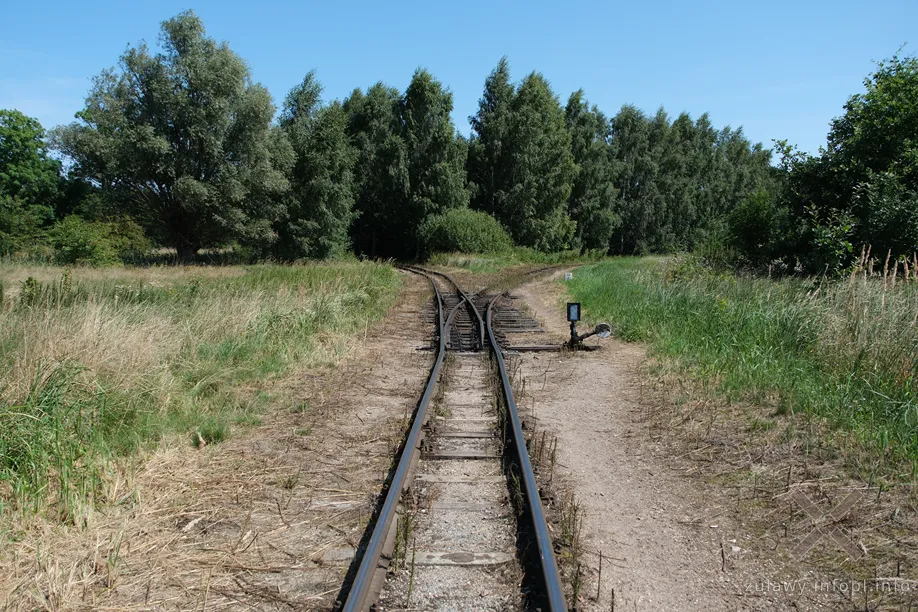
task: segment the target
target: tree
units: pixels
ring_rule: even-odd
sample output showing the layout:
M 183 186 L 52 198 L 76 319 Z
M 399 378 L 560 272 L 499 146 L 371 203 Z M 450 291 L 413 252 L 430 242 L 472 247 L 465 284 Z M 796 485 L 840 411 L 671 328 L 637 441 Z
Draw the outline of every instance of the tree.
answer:
M 845 114 L 832 121 L 826 154 L 838 168 L 839 178 L 851 184 L 862 182 L 872 174 L 890 172 L 897 176 L 908 191 L 918 190 L 918 86 L 918 57 L 902 58 L 897 55 L 879 63 L 875 72 L 864 80 L 865 92 L 850 97 L 845 105 Z
M 400 103 L 402 134 L 406 147 L 409 193 L 400 215 L 405 256 L 417 255 L 418 240 L 417 229 L 427 216 L 441 213 L 449 209 L 467 207 L 469 200 L 465 176 L 466 150 L 457 137 L 451 117 L 452 107 L 452 94 L 426 70 L 419 69 L 415 73 Z
M 574 243 L 585 249 L 598 249 L 606 252 L 609 248 L 613 233 L 621 222 L 616 210 L 617 191 L 615 187 L 616 170 L 611 153 L 611 126 L 608 120 L 595 106 L 591 108 L 583 98 L 583 91 L 579 90 L 570 96 L 565 112 L 566 125 L 571 134 L 573 159 L 578 168 L 568 204 L 569 215 L 577 223 Z
M 498 219 L 518 244 L 544 251 L 557 251 L 568 247 L 575 230 L 575 224 L 567 214 L 566 208 L 576 170 L 571 151 L 571 137 L 566 127 L 563 109 L 544 77 L 533 72 L 522 81 L 512 103 L 507 155 L 511 189 L 506 198 L 506 206 L 498 212 Z
M 204 247 L 218 246 L 234 239 L 253 245 L 269 244 L 274 240 L 273 224 L 283 212 L 282 197 L 288 186 L 282 167 L 290 148 L 270 125 L 275 111 L 270 95 L 262 85 L 253 84 L 246 63 L 225 44 L 206 37 L 202 21 L 190 10 L 162 23 L 161 52 L 153 55 L 144 43 L 129 49 L 121 56 L 118 70 L 108 69 L 96 77 L 86 100 L 86 108 L 77 114 L 79 121 L 56 131 L 55 140 L 61 150 L 75 161 L 74 172 L 99 186 L 103 197 L 118 211 L 131 215 L 154 236 L 175 247 L 180 258 L 187 259 Z
M 0 252 L 22 248 L 35 238 L 39 230 L 53 219 L 54 209 L 61 185 L 61 163 L 49 156 L 44 137 L 44 130 L 38 121 L 14 110 L 0 110 Z
M 477 114 L 469 118 L 473 132 L 469 145 L 467 168 L 472 195 L 471 206 L 495 216 L 502 216 L 511 187 L 508 151 L 511 125 L 511 111 L 515 90 L 510 80 L 509 62 L 504 56 L 487 78 Z
M 356 160 L 356 153 L 350 144 L 347 132 L 347 116 L 339 102 L 323 107 L 321 103 L 321 86 L 316 79 L 314 72 L 309 72 L 301 84 L 292 89 L 286 99 L 280 123 L 297 157 L 290 174 L 291 189 L 287 196 L 284 216 L 277 225 L 278 241 L 275 252 L 284 259 L 333 257 L 343 255 L 348 249 L 350 242 L 348 234 L 354 215 L 355 188 L 353 171 Z
M 763 267 L 776 257 L 781 255 L 786 229 L 786 211 L 777 205 L 774 194 L 762 190 L 748 196 L 731 211 L 727 218 L 727 223 L 731 245 L 736 249 L 740 257 L 753 267 Z
M 619 191 L 622 224 L 613 238 L 613 250 L 620 253 L 663 252 L 692 248 L 708 236 L 721 234 L 728 215 L 751 194 L 776 187 L 769 153 L 759 144 L 752 146 L 740 129 L 714 130 L 706 114 L 694 122 L 685 112 L 671 122 L 662 108 L 650 119 L 633 106 L 624 106 L 612 121 L 612 153 L 616 166 L 616 185 Z
M 826 146 L 816 157 L 797 152 L 783 140 L 776 143 L 786 178 L 785 200 L 796 230 L 796 247 L 787 255 L 798 260 L 811 271 L 838 270 L 851 262 L 858 245 L 870 245 L 874 253 L 908 256 L 918 248 L 918 137 L 918 58 L 904 58 L 897 55 L 878 64 L 877 69 L 864 80 L 865 91 L 850 97 L 844 107 L 845 113 L 832 121 Z
M 401 243 L 400 206 L 409 195 L 409 182 L 406 146 L 402 138 L 399 114 L 399 92 L 378 82 L 366 91 L 366 95 L 357 89 L 345 100 L 343 107 L 348 119 L 347 131 L 357 152 L 355 174 L 357 181 L 356 218 L 351 231 L 355 251 L 372 257 L 401 255 L 405 247 Z
M 348 116 L 348 132 L 359 155 L 355 173 L 358 178 L 356 211 L 358 216 L 352 230 L 355 248 L 358 252 L 372 256 L 412 258 L 419 254 L 418 230 L 426 216 L 468 205 L 464 165 L 468 148 L 463 140 L 457 137 L 451 118 L 452 95 L 425 70 L 417 70 L 404 96 L 379 82 L 364 93 L 356 89 L 342 105 Z
M 616 180 L 620 201 L 619 207 L 622 223 L 613 237 L 613 251 L 620 254 L 629 254 L 642 251 L 647 248 L 654 221 L 654 201 L 656 197 L 656 179 L 658 167 L 653 155 L 650 134 L 650 123 L 641 111 L 633 106 L 625 105 L 612 120 L 613 135 L 612 144 L 612 154 L 619 169 Z
M 918 103 L 918 57 L 902 58 L 897 55 L 890 59 L 879 63 L 876 70 L 863 82 L 867 91 L 850 97 L 845 106 L 845 114 L 833 121 L 829 132 L 827 149 L 815 165 L 798 167 L 801 172 L 797 185 L 809 179 L 804 169 L 815 171 L 824 184 L 814 196 L 814 204 L 822 211 L 841 210 L 851 214 L 855 220 L 855 239 L 862 244 L 872 244 L 874 252 L 893 251 L 893 255 L 907 255 L 918 249 L 913 228 L 918 212 L 914 205 L 918 198 Z

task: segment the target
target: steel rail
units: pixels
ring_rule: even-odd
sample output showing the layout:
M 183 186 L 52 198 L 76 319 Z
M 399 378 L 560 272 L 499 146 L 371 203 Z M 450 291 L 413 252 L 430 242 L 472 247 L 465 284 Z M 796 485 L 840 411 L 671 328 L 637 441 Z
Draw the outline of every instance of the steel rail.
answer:
M 437 306 L 437 318 L 439 339 L 437 355 L 423 395 L 418 405 L 412 425 L 401 454 L 373 531 L 342 609 L 348 612 L 361 612 L 370 608 L 369 597 L 371 593 L 381 557 L 412 462 L 412 456 L 419 450 L 428 407 L 434 392 L 446 352 L 446 332 L 448 321 L 455 314 L 455 307 L 446 321 L 443 316 L 444 302 L 438 287 L 431 277 L 425 274 L 434 290 Z
M 375 526 L 342 609 L 347 612 L 362 612 L 371 608 L 372 602 L 368 601 L 380 566 L 380 561 L 400 499 L 412 466 L 414 456 L 419 452 L 427 417 L 427 411 L 434 392 L 447 349 L 446 344 L 447 332 L 463 302 L 470 308 L 478 322 L 482 349 L 485 330 L 498 364 L 515 449 L 533 525 L 548 607 L 550 612 L 565 612 L 567 608 L 550 537 L 538 493 L 538 488 L 526 445 L 521 423 L 503 356 L 492 326 L 492 308 L 502 295 L 489 301 L 484 319 L 471 299 L 447 274 L 411 266 L 398 266 L 403 269 L 425 276 L 434 290 L 437 306 L 437 319 L 439 340 L 436 359 L 416 412 Z M 432 275 L 444 278 L 455 287 L 461 299 L 444 319 L 445 302 Z
M 403 266 L 403 268 L 429 275 L 435 275 L 445 279 L 455 287 L 457 293 L 468 306 L 470 312 L 477 321 L 479 350 L 484 350 L 485 346 L 484 342 L 485 338 L 485 324 L 483 319 L 472 299 L 451 277 L 444 273 L 415 266 Z
M 522 476 L 522 481 L 530 514 L 533 524 L 539 560 L 541 566 L 548 609 L 553 612 L 562 612 L 568 610 L 553 549 L 552 539 L 547 526 L 538 491 L 538 487 L 527 449 L 521 422 L 501 349 L 496 340 L 492 323 L 492 315 L 494 304 L 504 296 L 500 295 L 489 301 L 486 313 L 487 332 L 490 344 L 497 361 L 515 449 Z

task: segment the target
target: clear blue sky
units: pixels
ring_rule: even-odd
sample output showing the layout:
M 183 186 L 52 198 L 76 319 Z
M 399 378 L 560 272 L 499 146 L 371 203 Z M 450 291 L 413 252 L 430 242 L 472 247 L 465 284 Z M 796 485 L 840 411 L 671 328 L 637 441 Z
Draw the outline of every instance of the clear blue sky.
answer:
M 629 102 L 650 113 L 663 105 L 672 116 L 686 110 L 694 117 L 708 111 L 715 126 L 743 126 L 749 138 L 769 145 L 772 138 L 786 138 L 811 153 L 824 143 L 829 121 L 840 113 L 847 96 L 862 90 L 862 79 L 872 70 L 873 62 L 892 55 L 904 42 L 906 55 L 918 53 L 918 0 L 798 0 L 691 2 L 505 2 L 472 0 L 460 3 L 360 1 L 314 2 L 238 1 L 81 2 L 8 0 L 0 24 L 0 108 L 14 108 L 39 119 L 46 128 L 69 121 L 81 106 L 92 76 L 115 63 L 126 47 L 143 39 L 155 45 L 160 21 L 191 7 L 201 16 L 210 36 L 225 41 L 250 64 L 254 79 L 267 86 L 278 103 L 309 69 L 315 68 L 330 100 L 380 80 L 403 90 L 417 66 L 426 67 L 454 92 L 454 119 L 463 134 L 469 131 L 467 119 L 475 111 L 485 77 L 503 54 L 509 57 L 515 80 L 536 69 L 549 79 L 563 103 L 574 89 L 583 88 L 589 100 L 610 115 Z

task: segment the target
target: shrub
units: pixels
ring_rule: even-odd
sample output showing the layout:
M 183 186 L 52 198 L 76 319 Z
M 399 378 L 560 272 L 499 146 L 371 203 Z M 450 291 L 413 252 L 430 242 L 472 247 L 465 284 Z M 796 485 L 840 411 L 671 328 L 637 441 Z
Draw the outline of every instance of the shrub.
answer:
M 144 254 L 150 247 L 150 243 L 143 231 L 135 222 L 126 219 L 115 222 L 93 222 L 71 215 L 56 223 L 49 232 L 49 241 L 54 251 L 56 261 L 61 264 L 82 264 L 96 266 L 115 265 Z
M 421 247 L 425 256 L 440 252 L 489 253 L 497 253 L 509 251 L 513 246 L 512 240 L 496 219 L 485 213 L 465 208 L 450 209 L 442 214 L 428 216 L 419 229 Z
M 729 239 L 729 246 L 734 247 L 746 262 L 754 267 L 760 267 L 765 265 L 778 254 L 782 246 L 782 236 L 786 223 L 785 218 L 786 212 L 775 204 L 772 194 L 764 191 L 759 191 L 748 196 L 731 212 L 727 220 Z

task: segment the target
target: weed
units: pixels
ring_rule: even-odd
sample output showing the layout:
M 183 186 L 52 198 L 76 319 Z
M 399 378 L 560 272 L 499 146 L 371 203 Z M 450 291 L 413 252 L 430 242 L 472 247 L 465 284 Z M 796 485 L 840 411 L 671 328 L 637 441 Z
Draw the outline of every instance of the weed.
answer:
M 570 549 L 576 554 L 579 543 L 583 520 L 583 513 L 581 504 L 576 499 L 572 492 L 569 496 L 563 498 L 559 507 L 559 512 L 561 531 L 560 540 L 562 545 Z
M 229 436 L 230 430 L 229 426 L 225 421 L 211 417 L 204 421 L 192 434 L 192 442 L 194 446 L 202 447 L 208 444 L 212 444 L 222 442 Z
M 22 282 L 20 292 L 20 303 L 25 306 L 31 306 L 37 303 L 41 295 L 42 289 L 42 285 L 40 281 L 31 276 Z
M 749 433 L 764 432 L 769 431 L 775 427 L 776 423 L 775 421 L 769 420 L 753 419 L 750 423 L 747 429 Z
M 416 562 L 417 542 L 416 544 L 416 537 L 413 541 L 410 570 L 409 575 L 409 583 L 406 598 L 406 607 L 410 604 L 411 597 L 413 592 Z
M 396 535 L 394 551 L 394 562 L 392 568 L 393 571 L 397 571 L 401 568 L 404 568 L 407 563 L 408 542 L 413 539 L 416 517 L 416 504 L 411 499 L 403 511 L 397 516 Z
M 578 606 L 583 580 L 583 575 L 581 563 L 578 563 L 572 579 L 572 584 L 571 609 L 575 610 L 579 609 L 579 604 Z
M 296 473 L 288 474 L 281 477 L 278 482 L 279 486 L 284 489 L 288 491 L 294 489 L 296 485 L 299 481 L 300 476 L 300 472 L 298 470 Z

